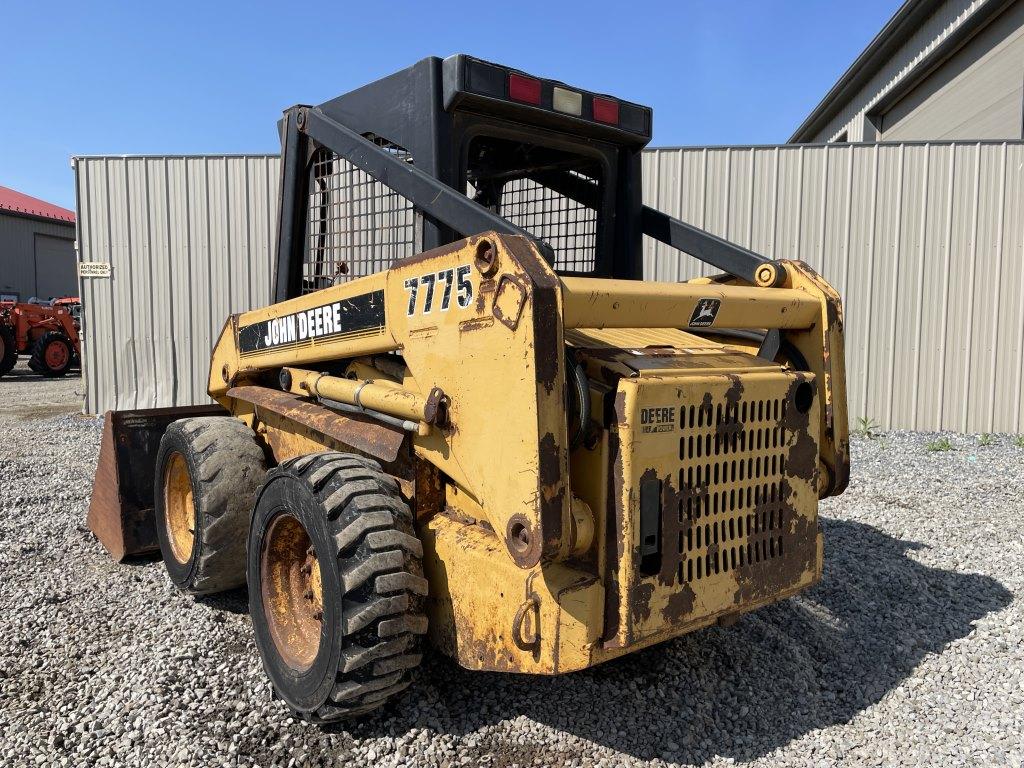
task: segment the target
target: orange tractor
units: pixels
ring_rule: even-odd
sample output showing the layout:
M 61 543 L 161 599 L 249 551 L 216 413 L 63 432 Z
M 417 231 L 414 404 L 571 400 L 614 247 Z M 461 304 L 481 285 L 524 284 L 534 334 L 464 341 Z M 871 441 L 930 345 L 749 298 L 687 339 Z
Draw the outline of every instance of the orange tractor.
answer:
M 64 375 L 80 361 L 79 323 L 75 310 L 81 306 L 77 299 L 61 298 L 47 304 L 4 302 L 0 303 L 0 376 L 6 375 L 14 366 L 19 354 L 30 355 L 29 366 L 34 372 L 47 377 L 58 377 Z

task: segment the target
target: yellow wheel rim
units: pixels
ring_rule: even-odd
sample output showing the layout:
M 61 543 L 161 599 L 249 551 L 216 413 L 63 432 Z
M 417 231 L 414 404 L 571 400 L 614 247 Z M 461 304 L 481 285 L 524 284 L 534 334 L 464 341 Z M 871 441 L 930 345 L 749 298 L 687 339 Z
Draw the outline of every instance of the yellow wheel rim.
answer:
M 179 563 L 183 565 L 189 562 L 193 552 L 195 535 L 195 512 L 193 492 L 189 476 L 187 462 L 181 453 L 173 453 L 165 469 L 164 492 L 165 523 L 173 557 Z
M 270 521 L 263 543 L 261 554 L 261 595 L 271 637 L 278 653 L 288 666 L 298 672 L 308 670 L 313 664 L 319 650 L 323 612 L 323 596 L 320 566 L 308 534 L 302 524 L 289 513 L 280 513 Z

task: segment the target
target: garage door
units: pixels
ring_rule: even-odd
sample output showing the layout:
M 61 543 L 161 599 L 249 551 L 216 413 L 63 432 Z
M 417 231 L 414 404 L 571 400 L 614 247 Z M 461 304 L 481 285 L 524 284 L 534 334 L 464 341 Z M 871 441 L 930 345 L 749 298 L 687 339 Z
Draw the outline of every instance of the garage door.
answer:
M 74 246 L 73 240 L 37 234 L 35 238 L 35 272 L 36 296 L 44 300 L 57 297 L 78 295 Z

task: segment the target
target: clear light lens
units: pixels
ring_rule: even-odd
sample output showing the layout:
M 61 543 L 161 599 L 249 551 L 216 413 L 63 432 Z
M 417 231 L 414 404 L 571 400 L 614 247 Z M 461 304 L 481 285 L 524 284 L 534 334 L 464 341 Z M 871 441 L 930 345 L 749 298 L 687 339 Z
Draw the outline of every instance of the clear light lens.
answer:
M 577 116 L 581 115 L 582 109 L 582 94 L 556 86 L 553 89 L 553 108 L 558 111 Z

